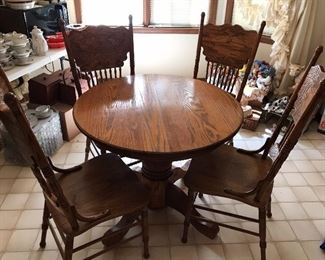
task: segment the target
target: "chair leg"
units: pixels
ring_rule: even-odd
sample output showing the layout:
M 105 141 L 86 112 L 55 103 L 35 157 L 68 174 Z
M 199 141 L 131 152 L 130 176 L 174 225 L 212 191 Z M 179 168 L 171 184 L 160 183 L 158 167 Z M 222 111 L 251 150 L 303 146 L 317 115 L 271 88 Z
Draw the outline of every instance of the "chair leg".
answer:
M 89 157 L 90 150 L 91 140 L 87 137 L 86 141 L 85 154 L 85 162 L 88 161 Z
M 259 228 L 260 242 L 261 260 L 266 260 L 266 209 L 264 208 L 259 208 Z
M 271 204 L 272 201 L 271 196 L 267 205 L 267 209 L 266 207 L 267 211 L 266 209 L 267 217 L 270 218 L 272 217 Z
M 183 234 L 181 242 L 186 243 L 187 241 L 188 235 L 188 231 L 190 223 L 191 215 L 193 207 L 193 206 L 195 199 L 195 194 L 190 188 L 188 191 L 188 195 L 186 208 L 184 224 Z
M 42 225 L 42 231 L 40 245 L 41 248 L 45 248 L 46 244 L 46 237 L 49 224 L 49 220 L 50 214 L 46 204 L 46 202 L 44 202 L 43 216 Z
M 149 258 L 149 249 L 148 244 L 149 240 L 148 227 L 148 210 L 146 209 L 144 209 L 141 214 L 141 216 L 142 222 L 141 220 L 142 228 L 142 235 L 144 247 L 144 251 L 143 256 L 145 259 Z
M 65 260 L 72 260 L 73 247 L 74 237 L 68 235 L 66 238 L 65 244 L 64 259 Z

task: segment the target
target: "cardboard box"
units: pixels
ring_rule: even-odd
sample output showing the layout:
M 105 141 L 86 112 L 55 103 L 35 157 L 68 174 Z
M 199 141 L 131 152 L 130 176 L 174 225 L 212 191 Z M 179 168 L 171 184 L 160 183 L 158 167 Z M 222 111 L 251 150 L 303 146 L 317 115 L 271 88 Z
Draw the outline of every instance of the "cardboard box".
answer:
M 61 103 L 57 103 L 51 107 L 55 109 L 55 110 L 59 112 L 60 119 L 62 132 L 63 138 L 63 140 L 68 141 L 72 140 L 75 136 L 77 136 L 80 132 L 76 125 L 75 125 L 72 112 L 73 112 L 73 107 L 69 105 Z

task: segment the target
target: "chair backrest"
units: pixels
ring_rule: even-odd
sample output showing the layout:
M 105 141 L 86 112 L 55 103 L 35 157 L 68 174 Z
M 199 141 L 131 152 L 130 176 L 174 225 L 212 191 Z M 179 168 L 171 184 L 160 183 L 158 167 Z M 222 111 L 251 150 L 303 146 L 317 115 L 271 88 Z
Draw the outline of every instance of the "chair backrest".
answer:
M 262 22 L 258 33 L 252 30 L 246 30 L 238 25 L 225 24 L 220 26 L 211 24 L 204 25 L 205 12 L 201 13 L 201 19 L 197 47 L 193 78 L 197 78 L 200 59 L 201 49 L 203 49 L 203 54 L 207 62 L 205 77 L 208 83 L 215 85 L 226 91 L 226 92 L 233 93 L 235 84 L 239 77 L 239 70 L 246 66 L 244 75 L 241 80 L 236 99 L 240 101 L 253 63 L 255 58 L 256 53 L 265 25 L 264 21 Z
M 324 68 L 319 65 L 313 66 L 316 62 L 323 49 L 322 47 L 318 47 L 315 52 L 314 55 L 306 69 L 302 78 L 289 100 L 289 102 L 271 137 L 267 142 L 266 148 L 263 154 L 263 158 L 265 158 L 270 149 L 271 145 L 276 141 L 282 128 L 289 118 L 291 123 L 290 123 L 279 144 L 279 152 L 273 163 L 271 168 L 266 178 L 260 181 L 257 186 L 257 191 L 256 200 L 261 200 L 265 191 L 269 188 L 282 165 L 298 141 L 304 130 L 310 121 L 311 117 L 324 100 L 325 94 L 325 75 Z
M 63 34 L 71 68 L 79 96 L 82 94 L 80 80 L 79 82 L 80 77 L 88 79 L 87 80 L 89 88 L 94 86 L 103 81 L 109 79 L 122 77 L 122 69 L 129 53 L 130 70 L 130 74 L 134 76 L 134 53 L 133 32 L 132 17 L 130 14 L 128 28 L 122 27 L 111 27 L 102 25 L 98 26 L 85 26 L 78 29 L 68 29 L 64 24 L 63 20 L 60 21 L 61 30 Z
M 0 103 L 0 118 L 11 137 L 15 146 L 19 148 L 20 153 L 31 168 L 43 191 L 47 204 L 54 219 L 58 224 L 58 226 L 63 227 L 64 231 L 68 232 L 79 227 L 74 214 L 74 209 L 67 201 L 51 167 L 31 128 L 19 101 L 13 93 L 9 91 L 10 87 L 6 75 L 0 67 L 0 84 L 1 90 L 4 95 Z

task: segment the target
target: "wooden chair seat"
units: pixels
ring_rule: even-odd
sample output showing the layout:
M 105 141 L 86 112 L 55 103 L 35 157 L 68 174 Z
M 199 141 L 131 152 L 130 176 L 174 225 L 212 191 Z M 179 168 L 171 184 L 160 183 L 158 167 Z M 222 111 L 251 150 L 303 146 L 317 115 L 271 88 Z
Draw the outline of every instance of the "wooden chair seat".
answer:
M 149 201 L 149 196 L 148 191 L 140 182 L 132 170 L 130 170 L 116 154 L 105 154 L 90 160 L 82 164 L 82 168 L 80 170 L 66 174 L 59 174 L 58 180 L 66 197 L 70 204 L 74 206 L 79 214 L 85 216 L 92 216 L 109 209 L 110 211 L 109 219 L 139 211 L 147 205 Z M 94 225 L 88 223 L 83 223 L 87 225 L 82 225 L 81 232 L 89 228 Z
M 230 190 L 244 193 L 253 190 L 257 185 L 258 181 L 263 180 L 266 176 L 272 165 L 272 161 L 269 157 L 264 160 L 262 159 L 260 154 L 246 154 L 231 146 L 227 145 L 222 145 L 222 146 L 210 153 L 192 159 L 190 167 L 184 178 L 184 182 L 187 187 L 190 187 L 194 190 L 206 194 L 225 197 L 232 197 L 238 200 L 242 200 L 251 205 L 257 206 L 257 202 L 254 200 L 254 196 L 248 196 L 244 198 L 230 195 L 226 190 Z
M 253 230 L 232 225 L 228 223 L 218 222 L 210 219 L 205 221 L 213 223 L 223 227 L 247 233 L 256 236 L 260 238 L 260 246 L 261 260 L 266 260 L 266 217 L 272 217 L 271 208 L 271 194 L 273 187 L 274 179 L 309 122 L 316 108 L 323 102 L 325 93 L 325 70 L 320 66 L 314 66 L 319 56 L 323 52 L 323 47 L 318 47 L 315 52 L 305 71 L 301 80 L 292 94 L 284 112 L 272 134 L 259 149 L 252 151 L 237 149 L 231 146 L 224 145 L 211 152 L 192 159 L 187 173 L 184 178 L 184 182 L 188 189 L 188 195 L 182 240 L 185 244 L 187 242 L 188 232 L 191 220 L 196 219 L 203 221 L 202 217 L 198 216 L 194 210 L 203 210 L 236 218 L 257 223 L 259 227 L 257 232 Z M 196 197 L 198 193 L 224 197 L 236 200 L 257 208 L 258 214 L 258 218 L 253 218 L 246 215 L 237 214 L 216 209 L 200 204 L 195 204 Z M 280 139 L 280 141 L 277 145 L 278 149 L 278 154 L 274 156 L 274 161 L 268 156 L 272 146 Z M 283 136 L 279 136 L 282 129 L 289 117 L 292 118 L 291 122 Z

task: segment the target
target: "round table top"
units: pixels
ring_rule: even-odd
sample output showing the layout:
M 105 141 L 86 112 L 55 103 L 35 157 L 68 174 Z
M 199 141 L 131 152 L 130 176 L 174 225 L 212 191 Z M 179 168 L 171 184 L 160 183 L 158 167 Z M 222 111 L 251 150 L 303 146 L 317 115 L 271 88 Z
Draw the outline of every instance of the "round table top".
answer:
M 236 134 L 242 124 L 243 116 L 241 106 L 232 96 L 216 87 L 200 80 L 177 76 L 161 75 L 136 75 L 104 82 L 84 93 L 75 103 L 73 113 L 75 122 L 80 131 L 95 141 L 103 145 L 109 150 L 135 158 L 141 158 L 145 156 L 168 156 L 178 160 L 192 157 L 196 153 L 212 149 L 230 139 Z

